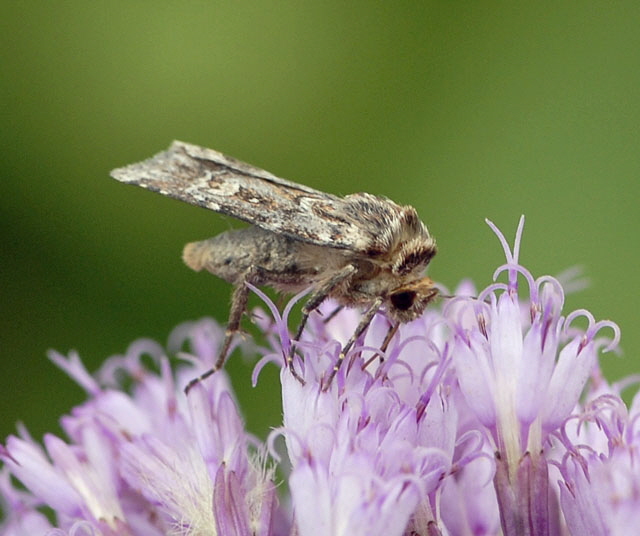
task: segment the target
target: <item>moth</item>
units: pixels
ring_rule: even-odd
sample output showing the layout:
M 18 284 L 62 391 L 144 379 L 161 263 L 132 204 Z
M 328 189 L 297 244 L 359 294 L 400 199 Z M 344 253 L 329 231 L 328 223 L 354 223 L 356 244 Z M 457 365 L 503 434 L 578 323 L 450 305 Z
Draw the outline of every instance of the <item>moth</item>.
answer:
M 195 271 L 206 270 L 234 285 L 228 322 L 224 340 L 213 368 L 188 383 L 185 392 L 223 366 L 247 305 L 249 290 L 246 284 L 271 286 L 277 290 L 292 293 L 311 288 L 309 297 L 302 309 L 302 317 L 286 359 L 287 365 L 293 375 L 304 384 L 294 365 L 295 343 L 300 339 L 310 314 L 327 298 L 333 298 L 341 306 L 362 308 L 363 312 L 359 325 L 342 349 L 325 382 L 325 388 L 329 386 L 349 352 L 379 310 L 384 309 L 391 326 L 381 347 L 383 352 L 401 323 L 409 322 L 420 316 L 437 294 L 433 281 L 423 272 L 436 252 L 436 243 L 412 206 L 400 206 L 386 198 L 362 192 L 340 197 L 280 178 L 268 172 L 213 150 L 177 141 L 168 149 L 147 160 L 111 171 L 111 176 L 122 182 L 136 185 L 250 223 L 249 227 L 224 232 L 212 238 L 187 244 L 183 252 L 184 262 Z

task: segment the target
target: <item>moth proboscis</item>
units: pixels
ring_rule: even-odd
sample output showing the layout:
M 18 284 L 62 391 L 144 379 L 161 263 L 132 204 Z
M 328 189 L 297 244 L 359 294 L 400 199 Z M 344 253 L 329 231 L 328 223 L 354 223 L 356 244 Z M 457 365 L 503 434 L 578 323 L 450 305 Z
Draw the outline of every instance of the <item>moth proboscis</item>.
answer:
M 380 309 L 384 309 L 391 326 L 380 351 L 385 351 L 398 325 L 418 318 L 437 294 L 433 281 L 422 273 L 436 252 L 436 244 L 413 207 L 399 205 L 388 199 L 366 193 L 357 193 L 340 197 L 277 177 L 270 173 L 213 150 L 177 141 L 169 149 L 145 161 L 114 170 L 110 174 L 119 181 L 135 185 L 248 222 L 250 227 L 227 231 L 207 240 L 186 244 L 183 254 L 184 263 L 196 271 L 204 269 L 235 285 L 224 341 L 213 368 L 188 383 L 185 392 L 223 366 L 247 304 L 249 290 L 246 283 L 292 293 L 311 287 L 311 294 L 302 309 L 302 317 L 286 359 L 288 368 L 297 379 L 305 383 L 295 366 L 295 344 L 301 337 L 309 316 L 326 298 L 333 298 L 342 306 L 362 308 L 364 312 L 355 331 L 342 349 L 324 384 L 325 389 L 329 387 L 346 356 Z

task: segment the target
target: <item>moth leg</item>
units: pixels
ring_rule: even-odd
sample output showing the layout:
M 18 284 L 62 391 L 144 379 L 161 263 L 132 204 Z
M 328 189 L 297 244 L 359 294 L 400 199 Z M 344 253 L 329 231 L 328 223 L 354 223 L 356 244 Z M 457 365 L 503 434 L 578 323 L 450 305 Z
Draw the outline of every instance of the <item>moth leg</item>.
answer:
M 383 341 L 380 347 L 380 353 L 375 353 L 362 367 L 363 370 L 367 368 L 375 359 L 379 357 L 382 359 L 381 353 L 384 353 L 387 349 L 393 337 L 397 333 L 400 324 L 396 322 L 391 324 Z
M 306 326 L 309 316 L 327 297 L 336 287 L 357 271 L 356 267 L 349 264 L 338 271 L 329 278 L 319 284 L 321 285 L 315 290 L 302 308 L 302 317 L 286 359 L 288 367 L 294 377 L 304 384 L 303 380 L 294 369 L 294 360 L 295 344 L 299 341 Z M 333 312 L 331 316 L 337 313 Z
M 346 356 L 357 340 L 368 327 L 382 304 L 383 299 L 379 297 L 374 300 L 369 308 L 364 313 L 356 329 L 341 351 L 323 389 L 326 391 L 330 386 L 334 378 L 338 372 Z
M 245 272 L 235 287 L 231 299 L 231 306 L 224 340 L 215 363 L 213 367 L 194 379 L 190 380 L 184 390 L 186 395 L 194 385 L 207 378 L 222 368 L 226 360 L 228 352 L 234 337 L 240 330 L 240 325 L 242 316 L 246 309 L 249 293 L 249 288 L 245 283 L 255 280 L 256 270 L 251 268 Z
M 393 337 L 397 332 L 399 328 L 400 324 L 399 323 L 395 323 L 390 326 L 386 336 L 380 348 L 381 351 L 384 352 L 386 351 Z

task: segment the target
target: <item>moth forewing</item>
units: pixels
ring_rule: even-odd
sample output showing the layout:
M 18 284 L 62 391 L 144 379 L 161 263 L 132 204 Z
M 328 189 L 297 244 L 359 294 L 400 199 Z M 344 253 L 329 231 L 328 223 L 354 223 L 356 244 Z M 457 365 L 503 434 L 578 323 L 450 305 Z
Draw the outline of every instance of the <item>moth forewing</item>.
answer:
M 398 325 L 416 319 L 437 294 L 433 282 L 422 273 L 436 252 L 436 244 L 413 207 L 399 205 L 388 199 L 365 193 L 357 193 L 341 198 L 275 176 L 270 173 L 213 150 L 175 141 L 168 150 L 142 162 L 114 170 L 110 174 L 119 181 L 143 187 L 177 199 L 243 220 L 251 224 L 249 228 L 228 231 L 207 240 L 188 244 L 183 251 L 184 262 L 195 271 L 204 269 L 235 285 L 225 339 L 214 367 L 188 384 L 186 390 L 223 366 L 234 335 L 239 331 L 241 317 L 246 307 L 248 296 L 247 283 L 270 286 L 291 293 L 311 286 L 311 294 L 303 307 L 301 323 L 293 339 L 299 340 L 310 314 L 329 296 L 343 306 L 360 307 L 365 310 L 360 323 L 341 353 L 324 384 L 328 387 L 350 349 L 365 330 L 379 309 L 384 307 L 391 322 L 385 347 Z M 285 357 L 292 374 L 303 381 L 295 367 L 293 350 Z

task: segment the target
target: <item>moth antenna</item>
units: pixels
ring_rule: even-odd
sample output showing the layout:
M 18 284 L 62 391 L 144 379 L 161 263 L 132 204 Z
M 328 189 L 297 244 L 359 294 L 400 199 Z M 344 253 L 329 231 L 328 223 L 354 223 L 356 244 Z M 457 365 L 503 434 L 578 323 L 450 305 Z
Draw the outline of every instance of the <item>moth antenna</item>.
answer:
M 479 300 L 479 296 L 465 296 L 447 295 L 439 293 L 439 297 L 447 299 L 462 298 L 467 298 L 479 301 L 481 301 L 484 303 L 491 303 L 487 300 L 489 299 Z

